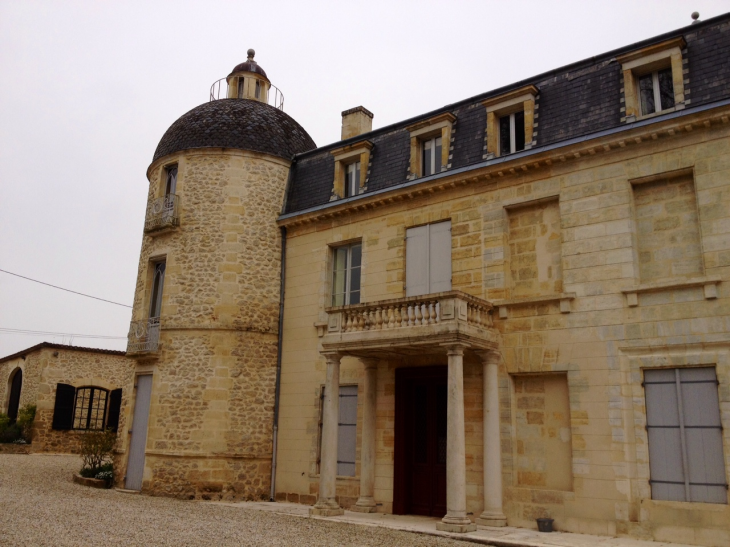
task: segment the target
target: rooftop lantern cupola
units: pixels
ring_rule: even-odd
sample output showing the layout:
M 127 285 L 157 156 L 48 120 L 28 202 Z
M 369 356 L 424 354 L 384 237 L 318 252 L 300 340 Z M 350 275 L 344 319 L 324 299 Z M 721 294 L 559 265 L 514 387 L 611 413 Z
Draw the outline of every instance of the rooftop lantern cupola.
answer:
M 211 86 L 210 101 L 226 98 L 231 99 L 248 99 L 262 102 L 279 109 L 283 110 L 284 97 L 280 90 L 272 85 L 261 66 L 254 60 L 255 50 L 250 48 L 247 52 L 248 57 L 246 61 L 236 66 L 228 76 L 217 81 Z M 222 84 L 225 79 L 228 91 L 224 91 Z

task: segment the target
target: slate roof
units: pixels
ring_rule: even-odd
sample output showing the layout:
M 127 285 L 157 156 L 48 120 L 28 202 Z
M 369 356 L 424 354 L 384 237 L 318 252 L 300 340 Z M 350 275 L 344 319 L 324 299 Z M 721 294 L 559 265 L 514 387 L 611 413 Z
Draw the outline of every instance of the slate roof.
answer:
M 345 144 L 365 140 L 372 142 L 370 174 L 367 185 L 367 193 L 406 183 L 409 166 L 409 133 L 406 128 L 417 122 L 448 111 L 455 116 L 451 170 L 483 162 L 485 150 L 486 108 L 480 103 L 487 99 L 527 85 L 535 85 L 539 91 L 536 101 L 535 148 L 623 126 L 621 107 L 622 72 L 616 56 L 682 35 L 688 45 L 683 54 L 684 66 L 689 72 L 684 77 L 690 81 L 685 86 L 688 107 L 695 107 L 730 98 L 730 13 L 721 16 L 692 25 L 521 81 L 398 123 L 297 156 L 294 163 L 284 215 L 327 204 L 330 200 L 334 175 L 334 161 L 330 151 Z
M 159 158 L 183 150 L 202 148 L 232 148 L 266 153 L 290 160 L 295 155 L 317 147 L 307 132 L 292 118 L 281 110 L 255 100 L 247 99 L 221 99 L 205 103 L 189 111 L 172 124 L 162 137 L 153 156 L 153 162 Z

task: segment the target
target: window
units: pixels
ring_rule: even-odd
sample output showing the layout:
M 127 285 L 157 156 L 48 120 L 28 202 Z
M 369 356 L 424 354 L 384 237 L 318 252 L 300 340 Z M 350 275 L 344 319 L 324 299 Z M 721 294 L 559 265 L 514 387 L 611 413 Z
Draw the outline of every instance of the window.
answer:
M 360 303 L 361 265 L 361 259 L 362 247 L 361 243 L 354 243 L 346 246 L 336 247 L 333 251 L 333 275 L 332 306 L 340 306 Z
M 422 176 L 428 176 L 442 171 L 442 137 L 436 137 L 428 140 L 422 141 L 422 168 L 421 170 Z
M 104 389 L 92 387 L 77 388 L 75 403 L 73 429 L 87 429 L 96 430 L 104 428 L 104 420 L 106 412 L 108 391 Z
M 450 167 L 449 161 L 450 157 L 449 152 L 451 140 L 452 127 L 457 118 L 452 114 L 448 112 L 418 122 L 406 128 L 410 134 L 410 155 L 409 178 L 428 176 L 440 173 L 446 168 Z
M 177 165 L 166 168 L 166 177 L 165 196 L 174 195 L 176 192 L 176 185 L 177 179 L 178 169 Z
M 361 171 L 361 163 L 358 161 L 345 166 L 345 197 L 350 197 L 359 195 Z
M 245 87 L 244 89 L 245 80 L 243 77 L 239 77 L 238 82 L 238 98 L 245 98 Z
M 501 117 L 499 121 L 500 127 L 499 139 L 500 143 L 500 156 L 524 150 L 525 144 L 524 117 L 524 111 L 520 111 Z
M 624 115 L 620 120 L 624 122 L 634 122 L 637 118 L 665 111 L 683 109 L 690 100 L 685 100 L 684 61 L 682 52 L 686 47 L 685 39 L 679 37 L 621 55 L 616 58 L 620 64 L 623 76 L 623 104 Z
M 165 260 L 154 264 L 154 269 L 150 305 L 149 318 L 159 318 L 161 311 L 162 297 L 166 264 Z
M 671 67 L 663 70 L 654 72 L 640 77 L 638 81 L 641 110 L 642 116 L 669 109 L 675 106 L 675 102 Z
M 256 99 L 260 99 L 261 97 L 261 82 L 258 80 L 256 80 L 255 85 L 255 97 Z
M 537 115 L 535 112 L 538 89 L 532 85 L 528 85 L 495 97 L 487 99 L 482 102 L 487 111 L 487 121 L 486 142 L 487 152 L 484 156 L 485 159 L 502 156 L 531 148 L 537 136 L 535 129 Z
M 52 430 L 99 430 L 107 428 L 117 431 L 118 427 L 121 407 L 122 389 L 109 390 L 94 386 L 87 386 L 76 388 L 71 385 L 59 383 L 56 387 L 56 394 L 52 424 Z
M 716 373 L 714 367 L 644 370 L 644 382 L 652 499 L 690 502 L 727 503 L 727 490 Z
M 338 448 L 337 453 L 337 476 L 356 476 L 356 438 L 357 416 L 357 396 L 358 386 L 339 386 Z M 320 397 L 319 442 L 319 449 L 318 464 L 321 463 L 321 447 L 323 416 L 323 406 L 325 389 L 322 385 Z
M 406 235 L 406 296 L 414 296 L 437 293 L 451 290 L 451 221 L 442 222 L 408 229 Z

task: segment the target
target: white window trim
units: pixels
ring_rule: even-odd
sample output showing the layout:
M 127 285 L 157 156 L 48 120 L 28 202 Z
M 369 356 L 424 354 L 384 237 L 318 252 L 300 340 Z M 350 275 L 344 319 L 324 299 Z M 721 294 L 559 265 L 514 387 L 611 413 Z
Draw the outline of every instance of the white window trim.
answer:
M 671 65 L 666 67 L 657 69 L 650 73 L 652 78 L 652 88 L 654 97 L 655 111 L 650 113 L 644 113 L 642 109 L 641 91 L 640 84 L 641 79 L 649 74 L 649 73 L 636 77 L 636 91 L 639 109 L 641 117 L 643 118 L 654 115 L 674 111 L 674 105 L 670 107 L 664 108 L 662 104 L 659 80 L 659 73 L 667 69 L 671 70 Z
M 344 303 L 340 305 L 350 305 L 351 294 L 352 254 L 352 248 L 359 245 L 361 249 L 360 262 L 359 270 L 361 275 L 360 282 L 360 287 L 357 292 L 362 293 L 362 241 L 356 241 L 348 244 L 336 246 L 332 248 L 332 265 L 330 269 L 331 274 L 330 281 L 331 290 L 330 305 L 334 307 L 337 306 L 334 301 L 336 296 L 340 294 L 344 294 Z M 343 293 L 335 293 L 336 260 L 335 256 L 338 249 L 347 248 L 345 272 L 345 285 Z
M 358 195 L 360 190 L 360 185 L 362 174 L 361 161 L 354 161 L 356 162 L 349 163 L 343 166 L 345 171 L 345 183 L 344 187 L 345 193 L 344 197 L 352 197 Z M 359 172 L 359 176 L 355 175 Z
M 422 151 L 422 158 L 428 151 L 428 158 L 427 158 L 430 162 L 430 170 L 431 174 L 435 174 L 443 170 L 443 165 L 437 172 L 436 165 L 436 149 L 438 145 L 437 141 L 441 141 L 441 146 L 443 146 L 443 141 L 441 135 L 435 136 L 429 139 L 423 140 L 421 141 Z
M 510 128 L 510 134 L 509 153 L 512 154 L 516 152 L 516 138 L 515 115 L 518 112 L 524 112 L 521 110 L 500 117 L 500 123 L 502 118 L 509 118 Z M 499 136 L 499 150 L 501 151 L 502 147 L 501 136 L 501 130 Z

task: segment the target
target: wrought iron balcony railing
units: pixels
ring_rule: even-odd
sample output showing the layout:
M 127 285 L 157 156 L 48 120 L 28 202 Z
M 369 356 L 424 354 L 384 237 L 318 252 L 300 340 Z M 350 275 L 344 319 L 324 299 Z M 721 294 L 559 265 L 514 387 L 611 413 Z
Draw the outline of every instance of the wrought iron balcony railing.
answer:
M 153 200 L 148 205 L 145 222 L 145 232 L 149 232 L 179 225 L 179 207 L 180 201 L 178 195 L 170 194 Z
M 131 322 L 128 338 L 127 354 L 133 354 L 156 352 L 159 348 L 160 324 L 160 317 L 154 317 L 144 320 Z
M 209 101 L 213 101 L 221 99 L 229 98 L 229 86 L 225 77 L 212 84 L 210 91 L 210 97 Z M 265 97 L 265 102 L 271 106 L 283 111 L 284 99 L 283 93 L 275 85 L 271 85 Z

